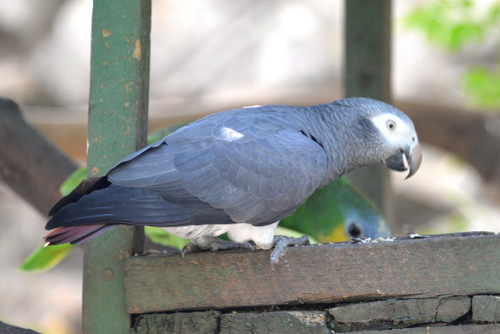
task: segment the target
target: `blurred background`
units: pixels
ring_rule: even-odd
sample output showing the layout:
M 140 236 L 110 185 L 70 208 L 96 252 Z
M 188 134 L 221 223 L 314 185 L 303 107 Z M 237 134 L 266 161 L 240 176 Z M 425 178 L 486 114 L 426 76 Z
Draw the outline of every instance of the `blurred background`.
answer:
M 496 1 L 434 0 L 392 0 L 392 95 L 394 104 L 415 119 L 420 139 L 425 145 L 423 166 L 415 176 L 403 182 L 404 175 L 392 173 L 396 214 L 393 235 L 437 233 L 483 230 L 500 231 L 499 189 L 500 179 L 500 138 L 500 73 L 498 69 L 500 41 L 500 3 Z M 328 102 L 343 97 L 343 1 L 317 0 L 239 0 L 153 0 L 150 99 L 150 131 L 184 120 L 191 120 L 216 111 L 247 105 L 278 103 L 307 105 Z M 24 118 L 80 164 L 85 164 L 87 107 L 89 91 L 91 14 L 91 0 L 0 0 L 0 96 L 11 98 L 20 104 Z M 41 243 L 46 218 L 0 181 L 0 320 L 46 333 L 80 333 L 82 253 L 79 248 L 53 270 L 40 274 L 21 274 L 17 268 L 30 252 Z

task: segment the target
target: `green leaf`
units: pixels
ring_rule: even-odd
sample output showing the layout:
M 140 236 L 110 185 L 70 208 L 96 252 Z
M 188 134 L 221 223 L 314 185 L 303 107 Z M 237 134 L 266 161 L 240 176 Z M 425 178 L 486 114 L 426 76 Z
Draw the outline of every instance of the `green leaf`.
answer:
M 84 166 L 85 167 L 81 167 L 76 170 L 64 181 L 60 187 L 60 191 L 63 196 L 65 196 L 69 194 L 75 188 L 86 178 L 86 167 Z
M 75 246 L 72 245 L 68 244 L 57 245 L 47 246 L 48 247 L 41 246 L 34 250 L 22 264 L 19 268 L 20 271 L 32 273 L 41 272 L 48 270 L 52 268 L 58 264 L 72 251 Z
M 188 239 L 181 238 L 177 236 L 171 234 L 167 232 L 163 229 L 158 227 L 149 226 L 145 226 L 145 234 L 154 242 L 162 245 L 167 246 L 175 247 L 181 250 L 184 246 L 190 242 Z
M 24 261 L 18 269 L 22 272 L 30 272 L 28 273 L 43 272 L 49 270 L 57 265 L 68 255 L 69 255 L 75 246 L 69 244 L 53 245 L 47 247 L 41 246 L 34 250 Z M 86 178 L 86 167 L 81 167 L 74 171 L 63 183 L 60 187 L 60 191 L 63 196 L 68 195 L 80 182 Z
M 464 76 L 465 91 L 470 95 L 472 99 L 478 106 L 486 108 L 492 108 L 500 106 L 500 71 L 493 71 L 483 67 L 476 67 L 467 71 Z
M 473 1 L 461 0 L 441 0 L 437 1 L 429 1 L 421 4 L 411 11 L 402 19 L 404 26 L 408 29 L 414 29 L 420 32 L 426 37 L 429 42 L 454 53 L 469 43 L 473 42 L 477 42 L 484 38 L 489 29 L 497 26 L 498 18 L 500 15 L 500 9 L 498 4 L 490 5 L 485 13 L 478 10 Z
M 500 16 L 500 3 L 494 2 L 485 6 L 476 6 L 479 2 L 467 0 L 435 0 L 421 3 L 402 18 L 402 22 L 407 29 L 414 29 L 423 34 L 429 42 L 448 51 L 456 52 L 468 44 L 479 42 L 494 30 L 498 32 Z M 465 91 L 477 106 L 487 108 L 495 108 L 500 106 L 500 72 L 489 69 L 476 67 L 467 71 L 463 76 Z

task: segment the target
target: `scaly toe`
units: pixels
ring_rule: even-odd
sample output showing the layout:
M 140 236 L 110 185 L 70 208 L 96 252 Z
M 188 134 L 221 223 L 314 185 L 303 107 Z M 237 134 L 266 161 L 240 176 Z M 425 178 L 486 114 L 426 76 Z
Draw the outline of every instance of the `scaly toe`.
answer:
M 307 245 L 310 244 L 309 238 L 305 235 L 299 238 L 295 238 L 283 236 L 275 236 L 273 242 L 274 246 L 274 250 L 271 254 L 271 265 L 274 271 L 275 263 L 278 263 L 281 257 L 285 251 L 287 246 Z

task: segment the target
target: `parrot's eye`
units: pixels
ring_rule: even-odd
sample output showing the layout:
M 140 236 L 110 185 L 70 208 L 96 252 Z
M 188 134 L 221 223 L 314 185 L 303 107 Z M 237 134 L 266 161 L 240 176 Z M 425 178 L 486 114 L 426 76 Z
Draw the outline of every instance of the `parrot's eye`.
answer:
M 396 128 L 396 123 L 392 120 L 388 120 L 386 123 L 387 128 L 390 130 L 392 130 Z
M 359 225 L 355 223 L 351 223 L 347 228 L 347 232 L 349 236 L 350 237 L 357 238 L 361 236 L 362 234 L 362 229 Z

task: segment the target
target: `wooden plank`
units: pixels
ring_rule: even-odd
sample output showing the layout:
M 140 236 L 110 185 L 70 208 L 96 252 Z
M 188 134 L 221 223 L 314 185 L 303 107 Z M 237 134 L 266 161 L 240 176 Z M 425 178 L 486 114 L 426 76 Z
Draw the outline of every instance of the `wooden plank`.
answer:
M 500 294 L 500 235 L 487 233 L 465 233 L 435 236 L 424 239 L 397 238 L 391 242 L 353 244 L 348 242 L 288 248 L 273 272 L 270 263 L 270 251 L 235 251 L 198 253 L 182 256 L 140 256 L 127 259 L 125 281 L 127 310 L 131 313 L 137 313 L 182 310 L 217 309 L 273 305 L 330 303 L 352 301 L 396 298 L 426 298 L 447 295 Z
M 91 82 L 89 112 L 88 149 L 88 176 L 101 176 L 120 160 L 146 144 L 149 71 L 151 0 L 114 0 L 112 1 L 94 1 L 92 27 Z M 125 291 L 123 286 L 124 270 L 124 259 L 141 250 L 143 239 L 143 230 L 130 227 L 119 227 L 84 244 L 83 320 L 83 333 L 127 333 L 130 327 L 130 318 L 125 308 Z
M 391 0 L 350 0 L 345 2 L 345 97 L 357 96 L 368 97 L 391 103 L 390 74 L 391 54 L 390 50 L 391 30 Z M 372 200 L 381 210 L 389 224 L 394 224 L 390 185 L 389 180 L 389 171 L 381 165 L 360 168 L 349 174 L 348 178 Z

